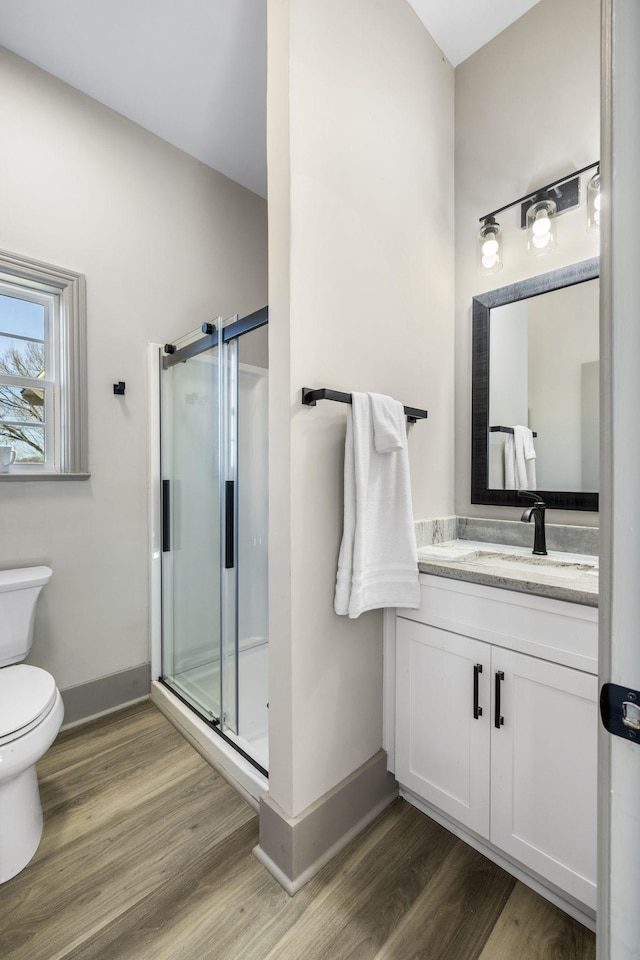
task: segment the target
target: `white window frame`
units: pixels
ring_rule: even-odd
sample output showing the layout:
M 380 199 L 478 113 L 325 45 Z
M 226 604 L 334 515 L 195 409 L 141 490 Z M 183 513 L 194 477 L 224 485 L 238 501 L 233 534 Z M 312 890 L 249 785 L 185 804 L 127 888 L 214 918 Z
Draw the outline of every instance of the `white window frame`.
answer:
M 82 274 L 0 250 L 0 291 L 45 305 L 45 360 L 46 378 L 42 385 L 45 390 L 45 463 L 13 465 L 8 473 L 0 475 L 0 480 L 69 479 L 85 479 L 89 476 L 88 459 L 86 346 L 86 296 L 85 279 Z M 12 378 L 2 374 L 2 382 L 9 383 Z M 15 382 L 24 385 L 19 377 Z

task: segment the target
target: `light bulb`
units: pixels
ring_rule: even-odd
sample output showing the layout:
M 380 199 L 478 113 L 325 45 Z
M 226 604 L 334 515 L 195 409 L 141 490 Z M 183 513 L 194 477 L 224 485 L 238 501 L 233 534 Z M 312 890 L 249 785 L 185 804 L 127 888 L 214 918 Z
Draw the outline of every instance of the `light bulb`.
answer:
M 587 230 L 592 231 L 598 228 L 600 223 L 602 202 L 600 174 L 597 171 L 587 184 Z
M 528 208 L 526 216 L 527 224 L 527 244 L 529 252 L 536 256 L 542 255 L 555 248 L 556 244 L 556 229 L 555 224 L 556 202 L 550 198 L 542 196 L 533 201 Z
M 531 227 L 531 228 L 535 236 L 541 236 L 549 233 L 551 229 L 551 222 L 546 210 L 540 210 L 536 215 Z
M 550 232 L 546 231 L 548 232 L 540 234 L 534 234 L 532 238 L 532 242 L 534 246 L 538 249 L 542 249 L 546 247 L 549 243 L 551 238 L 550 236 Z
M 501 232 L 501 227 L 491 215 L 483 220 L 478 234 L 477 245 L 478 266 L 482 274 L 489 275 L 499 271 L 502 267 Z

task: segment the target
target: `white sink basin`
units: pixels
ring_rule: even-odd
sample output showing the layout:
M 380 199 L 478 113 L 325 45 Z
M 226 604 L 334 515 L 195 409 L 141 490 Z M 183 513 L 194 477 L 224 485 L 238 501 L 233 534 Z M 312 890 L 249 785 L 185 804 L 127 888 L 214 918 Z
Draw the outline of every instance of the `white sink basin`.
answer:
M 534 555 L 526 556 L 488 551 L 478 551 L 475 557 L 469 557 L 467 561 L 475 565 L 492 569 L 525 573 L 537 573 L 568 580 L 577 580 L 588 574 L 597 575 L 598 569 L 596 564 Z
M 467 567 L 480 568 L 506 574 L 516 573 L 520 576 L 527 575 L 535 579 L 536 575 L 564 581 L 576 581 L 582 578 L 598 579 L 598 559 L 593 557 L 582 557 L 574 554 L 566 557 L 556 554 L 549 556 L 537 556 L 523 548 L 459 541 L 451 541 L 422 547 L 417 551 L 420 560 L 450 563 L 461 563 Z

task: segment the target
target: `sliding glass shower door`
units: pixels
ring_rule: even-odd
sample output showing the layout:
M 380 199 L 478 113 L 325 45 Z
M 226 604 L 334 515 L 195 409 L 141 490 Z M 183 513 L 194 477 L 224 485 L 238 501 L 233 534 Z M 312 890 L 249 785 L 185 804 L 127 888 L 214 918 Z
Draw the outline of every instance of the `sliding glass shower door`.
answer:
M 267 768 L 266 619 L 266 358 L 266 310 L 263 317 L 239 319 L 216 323 L 165 348 L 161 372 L 163 547 L 162 578 L 162 679 L 169 688 L 261 768 Z

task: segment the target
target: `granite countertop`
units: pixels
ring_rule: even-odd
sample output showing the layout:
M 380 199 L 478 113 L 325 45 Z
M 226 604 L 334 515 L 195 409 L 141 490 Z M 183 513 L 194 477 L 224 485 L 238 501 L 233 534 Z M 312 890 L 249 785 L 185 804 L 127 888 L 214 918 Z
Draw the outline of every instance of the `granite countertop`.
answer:
M 597 607 L 599 586 L 596 529 L 572 527 L 554 528 L 563 541 L 556 544 L 563 549 L 550 549 L 547 557 L 534 557 L 530 543 L 533 534 L 528 525 L 503 521 L 468 520 L 464 518 L 444 518 L 433 521 L 422 521 L 417 529 L 419 569 L 421 573 L 469 582 Z M 523 527 L 527 546 L 522 544 Z M 551 530 L 551 546 L 556 546 Z

